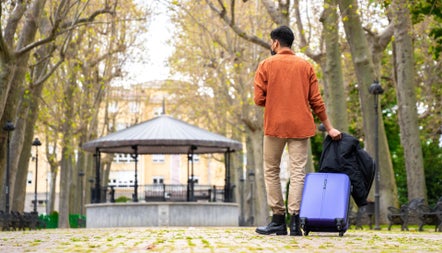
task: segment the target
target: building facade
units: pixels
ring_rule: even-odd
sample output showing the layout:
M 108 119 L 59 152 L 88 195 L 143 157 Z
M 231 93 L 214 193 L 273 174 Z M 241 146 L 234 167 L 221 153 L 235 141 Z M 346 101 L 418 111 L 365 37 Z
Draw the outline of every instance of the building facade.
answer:
M 215 186 L 220 190 L 225 184 L 225 169 L 222 154 L 208 154 L 194 155 L 192 162 L 187 155 L 175 155 L 153 154 L 138 156 L 137 170 L 138 192 L 138 200 L 144 201 L 146 192 L 154 187 L 161 187 L 165 185 L 179 185 L 184 188 L 193 177 L 194 186 L 203 185 L 207 187 Z M 164 99 L 169 95 L 161 89 L 161 82 L 151 82 L 143 84 L 135 85 L 129 87 L 111 87 L 109 94 L 109 101 L 106 109 L 103 105 L 100 112 L 102 116 L 99 118 L 104 118 L 105 109 L 108 116 L 109 128 L 118 131 L 161 115 L 165 111 Z M 37 151 L 33 146 L 32 155 L 33 159 L 29 164 L 28 177 L 26 191 L 25 211 L 32 211 L 34 207 L 35 186 L 37 182 L 37 212 L 42 213 L 47 213 L 47 203 L 49 198 L 50 180 L 51 175 L 43 148 L 38 150 L 38 167 L 37 180 L 35 180 L 36 169 L 35 159 Z M 108 180 L 101 184 L 108 187 L 108 193 L 112 187 L 115 192 L 115 198 L 123 196 L 131 199 L 135 177 L 135 163 L 130 154 L 114 154 Z M 58 180 L 56 184 L 55 210 L 58 210 Z M 89 194 L 89 186 L 84 185 L 85 194 Z

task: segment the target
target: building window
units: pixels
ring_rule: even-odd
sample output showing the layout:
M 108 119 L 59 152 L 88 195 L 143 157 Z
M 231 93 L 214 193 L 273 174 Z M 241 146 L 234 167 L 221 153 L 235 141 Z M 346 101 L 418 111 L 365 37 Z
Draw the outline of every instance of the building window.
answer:
M 139 113 L 140 111 L 140 104 L 137 102 L 130 102 L 129 105 L 129 109 L 131 113 Z
M 117 102 L 111 102 L 110 104 L 109 102 L 108 109 L 109 113 L 116 113 L 118 110 L 118 106 Z
M 109 177 L 108 186 L 125 187 L 132 187 L 134 184 L 134 172 L 132 171 L 110 171 Z
M 114 153 L 113 161 L 116 163 L 126 163 L 133 162 L 134 160 L 130 154 L 128 154 L 116 153 L 115 155 Z
M 165 161 L 165 155 L 163 154 L 156 154 L 152 155 L 152 161 L 155 163 L 161 163 Z
M 33 177 L 33 173 L 32 172 L 28 172 L 27 177 L 27 184 L 32 184 L 33 180 L 32 181 Z
M 129 124 L 120 122 L 116 124 L 116 129 L 117 131 L 122 130 L 128 127 L 128 125 Z
M 195 162 L 195 163 L 200 161 L 200 156 L 195 154 L 193 154 L 193 162 Z
M 154 116 L 160 116 L 163 112 L 163 108 L 161 107 L 157 107 L 153 109 Z
M 198 184 L 199 182 L 199 178 L 194 176 L 193 179 L 194 184 Z M 191 177 L 189 177 L 189 181 L 191 181 Z
M 164 184 L 164 178 L 161 176 L 154 176 L 153 179 L 153 184 Z

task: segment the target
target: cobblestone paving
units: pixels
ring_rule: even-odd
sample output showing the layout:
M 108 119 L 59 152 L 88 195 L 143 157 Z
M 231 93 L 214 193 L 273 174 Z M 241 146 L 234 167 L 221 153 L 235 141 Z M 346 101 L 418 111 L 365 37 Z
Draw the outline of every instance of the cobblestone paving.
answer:
M 269 236 L 259 235 L 254 232 L 255 228 L 249 227 L 176 227 L 142 228 L 131 228 L 76 229 L 53 229 L 25 231 L 6 231 L 0 232 L 0 252 L 10 253 L 19 252 L 232 252 L 320 252 L 442 252 L 442 233 L 429 231 L 423 232 L 412 231 L 408 232 L 382 230 L 378 231 L 370 230 L 349 230 L 343 237 L 339 237 L 337 233 L 319 233 L 311 232 L 307 237 L 275 236 Z

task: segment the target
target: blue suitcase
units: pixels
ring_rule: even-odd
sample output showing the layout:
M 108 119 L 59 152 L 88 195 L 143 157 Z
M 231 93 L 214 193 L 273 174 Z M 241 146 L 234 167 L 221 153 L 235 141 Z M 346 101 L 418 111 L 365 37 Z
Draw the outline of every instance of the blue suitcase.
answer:
M 321 232 L 338 232 L 342 237 L 348 228 L 348 217 L 350 202 L 351 186 L 349 177 L 345 174 L 339 173 L 310 173 L 306 175 L 304 186 L 300 210 L 300 219 L 301 227 L 304 231 L 304 235 L 308 235 L 310 231 Z

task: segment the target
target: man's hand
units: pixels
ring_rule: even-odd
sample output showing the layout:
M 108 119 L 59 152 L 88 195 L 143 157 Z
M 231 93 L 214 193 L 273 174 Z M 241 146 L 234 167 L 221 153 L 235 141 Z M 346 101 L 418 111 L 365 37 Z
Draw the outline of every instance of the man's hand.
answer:
M 334 140 L 339 140 L 343 137 L 342 136 L 341 132 L 333 127 L 330 122 L 329 119 L 325 119 L 327 120 L 322 121 L 322 123 L 326 130 L 329 136 Z
M 328 131 L 328 135 L 330 135 L 330 137 L 334 140 L 340 140 L 342 137 L 342 135 L 340 131 L 334 128 L 332 128 Z

